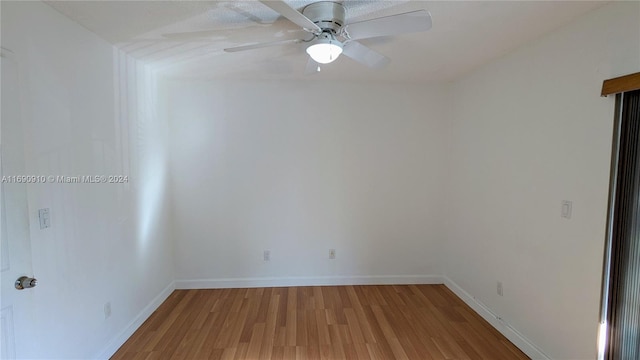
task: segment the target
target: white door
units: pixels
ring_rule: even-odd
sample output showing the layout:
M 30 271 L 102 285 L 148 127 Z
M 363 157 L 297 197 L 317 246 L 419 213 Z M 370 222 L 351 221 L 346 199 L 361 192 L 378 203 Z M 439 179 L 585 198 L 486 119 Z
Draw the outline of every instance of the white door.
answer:
M 20 105 L 18 61 L 12 52 L 3 48 L 0 59 L 1 76 L 0 159 L 0 175 L 3 179 L 0 192 L 1 212 L 1 285 L 0 304 L 1 318 L 0 325 L 1 359 L 28 358 L 34 345 L 33 332 L 33 298 L 36 288 L 16 290 L 15 281 L 22 276 L 33 276 L 32 271 L 31 244 L 29 228 L 29 214 L 27 198 L 27 186 L 23 183 L 13 183 L 13 175 L 25 175 L 24 136 Z

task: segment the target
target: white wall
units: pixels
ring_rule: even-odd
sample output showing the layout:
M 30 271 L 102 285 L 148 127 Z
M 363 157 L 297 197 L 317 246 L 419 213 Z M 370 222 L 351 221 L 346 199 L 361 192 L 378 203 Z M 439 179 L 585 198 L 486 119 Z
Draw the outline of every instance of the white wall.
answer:
M 166 176 L 164 136 L 166 129 L 155 114 L 155 83 L 151 71 L 116 51 L 112 46 L 41 2 L 2 2 L 2 46 L 15 52 L 20 68 L 21 102 L 25 133 L 25 164 L 28 173 L 36 175 L 130 175 L 130 184 L 55 184 L 33 185 L 28 188 L 33 264 L 33 272 L 40 282 L 33 291 L 35 302 L 35 320 L 30 334 L 32 347 L 18 349 L 18 355 L 27 358 L 92 358 L 100 355 L 107 356 L 134 325 L 170 290 L 173 278 L 172 249 L 164 187 Z M 39 230 L 37 214 L 38 208 L 50 208 L 52 228 Z M 105 321 L 103 307 L 106 302 L 111 302 L 112 316 Z
M 594 359 L 595 355 L 606 216 L 614 99 L 599 97 L 603 79 L 640 71 L 640 2 L 608 5 L 531 44 L 462 78 L 452 86 L 453 109 L 450 127 L 448 213 L 445 271 L 447 276 L 539 347 L 552 359 Z M 573 201 L 573 214 L 570 220 L 561 218 L 561 201 L 565 199 Z M 504 283 L 504 297 L 499 297 L 496 292 L 496 281 Z
M 174 203 L 176 274 L 178 280 L 205 280 L 192 283 L 178 281 L 178 286 L 224 286 L 220 279 L 231 279 L 233 284 L 301 284 L 329 282 L 378 282 L 386 275 L 391 282 L 410 280 L 406 275 L 433 275 L 439 273 L 440 247 L 443 235 L 441 212 L 442 202 L 445 99 L 439 90 L 402 85 L 301 82 L 213 82 L 173 81 L 166 84 L 170 101 L 172 194 Z M 263 262 L 264 249 L 271 250 L 271 262 Z M 336 260 L 328 260 L 329 248 L 337 249 Z M 263 282 L 264 278 L 275 278 L 274 282 Z M 245 280 L 260 277 L 255 283 Z
M 2 3 L 2 45 L 17 53 L 21 64 L 23 115 L 26 121 L 26 166 L 29 173 L 72 175 L 100 173 L 130 175 L 130 185 L 39 185 L 29 187 L 34 272 L 41 282 L 35 290 L 37 320 L 32 357 L 83 358 L 108 354 L 171 288 L 171 280 L 202 280 L 195 285 L 250 284 L 266 279 L 292 283 L 378 281 L 386 276 L 393 282 L 443 273 L 555 359 L 594 358 L 607 193 L 613 100 L 598 97 L 602 79 L 637 71 L 640 62 L 639 3 L 611 4 L 457 81 L 450 90 L 393 84 L 238 82 L 207 83 L 170 81 L 163 85 L 163 96 L 171 122 L 171 215 L 165 194 L 167 183 L 165 125 L 155 108 L 155 84 L 150 70 L 114 50 L 110 45 L 41 3 Z M 35 226 L 38 207 L 51 208 L 53 228 L 41 230 Z M 560 219 L 560 200 L 574 200 L 573 219 Z M 113 316 L 103 320 L 103 304 L 112 302 Z M 497 280 L 504 282 L 504 298 L 494 294 Z M 262 262 L 262 250 L 271 250 L 271 262 Z M 329 247 L 337 250 L 337 260 L 327 260 Z

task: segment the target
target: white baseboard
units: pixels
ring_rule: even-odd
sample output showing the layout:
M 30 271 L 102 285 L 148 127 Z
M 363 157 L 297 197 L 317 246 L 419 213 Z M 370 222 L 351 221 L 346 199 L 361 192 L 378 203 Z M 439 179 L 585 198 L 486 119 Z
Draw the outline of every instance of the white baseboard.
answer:
M 171 282 L 168 286 L 159 293 L 116 337 L 114 337 L 95 359 L 109 359 L 149 317 L 169 296 L 175 289 L 175 282 Z
M 546 355 L 543 351 L 510 325 L 501 319 L 487 307 L 449 278 L 443 275 L 444 284 L 453 292 L 475 311 L 508 339 L 528 356 L 533 360 L 550 360 L 550 357 Z
M 226 288 L 276 287 L 297 286 L 320 286 L 343 285 L 378 285 L 401 284 L 443 284 L 443 279 L 441 276 L 429 275 L 395 275 L 391 276 L 342 276 L 308 277 L 244 278 L 202 279 L 194 280 L 176 280 L 176 289 L 203 289 Z

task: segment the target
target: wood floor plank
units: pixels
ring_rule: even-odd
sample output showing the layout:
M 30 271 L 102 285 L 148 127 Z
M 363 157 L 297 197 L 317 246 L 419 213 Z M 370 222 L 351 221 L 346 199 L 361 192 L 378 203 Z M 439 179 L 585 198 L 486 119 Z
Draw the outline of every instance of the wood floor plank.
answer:
M 260 354 L 260 350 L 262 346 L 262 338 L 264 334 L 265 328 L 265 323 L 256 323 L 253 328 L 253 334 L 251 338 L 247 352 L 247 358 L 252 359 L 258 359 Z
M 308 346 L 308 327 L 306 319 L 306 311 L 299 308 L 296 312 L 296 346 Z
M 284 353 L 283 360 L 291 359 L 295 359 L 297 354 L 295 346 L 285 346 L 284 349 Z
M 313 300 L 315 307 L 315 309 L 324 309 L 325 307 L 324 303 L 324 299 L 322 291 L 322 287 L 313 287 Z
M 274 337 L 274 347 L 282 347 L 286 346 L 286 327 L 284 326 L 277 326 L 276 331 Z M 294 343 L 293 347 L 294 345 L 295 347 L 295 341 Z
M 225 321 L 227 313 L 221 311 L 211 312 L 210 315 L 212 321 L 211 325 L 203 343 L 196 353 L 201 358 L 206 358 L 208 354 L 212 354 L 215 350 L 215 345 L 220 333 L 223 329 L 223 325 Z
M 265 330 L 262 341 L 262 346 L 259 358 L 263 359 L 267 359 L 271 358 L 275 335 L 278 316 L 278 311 L 280 307 L 280 294 L 272 294 L 270 301 L 265 327 Z
M 371 343 L 375 342 L 375 338 L 371 329 L 371 325 L 366 316 L 363 305 L 359 300 L 359 296 L 356 290 L 353 286 L 348 286 L 347 292 L 353 307 L 359 326 L 364 338 L 367 343 Z
M 326 320 L 326 314 L 325 309 L 316 309 L 315 312 L 319 343 L 321 345 L 330 345 L 331 341 L 328 324 Z
M 436 346 L 440 353 L 447 359 L 468 359 L 468 356 L 462 351 L 455 351 L 449 343 L 441 338 L 431 338 L 431 340 Z
M 240 342 L 240 338 L 243 330 L 246 325 L 246 320 L 250 307 L 246 306 L 241 308 L 238 318 L 232 331 L 231 330 L 231 335 L 228 339 L 227 347 L 232 347 L 236 345 Z
M 293 306 L 289 306 L 286 310 L 286 324 L 285 322 L 286 344 L 288 346 L 296 346 L 297 334 L 297 323 L 298 325 L 297 316 L 297 311 L 295 310 L 296 306 L 295 299 L 295 295 L 294 300 L 289 302 Z
M 296 346 L 295 359 L 298 360 L 306 360 L 307 358 L 307 352 L 306 347 L 300 346 Z
M 234 359 L 238 360 L 247 359 L 252 359 L 248 357 L 247 358 L 248 344 L 249 343 L 240 343 L 236 349 L 235 350 L 235 354 Z
M 365 339 L 362 333 L 355 310 L 351 308 L 347 308 L 343 310 L 347 321 L 347 325 L 350 331 L 353 343 L 357 343 L 362 344 L 366 343 Z
M 310 345 L 306 347 L 307 352 L 306 353 L 306 358 L 308 359 L 312 359 L 316 360 L 320 358 L 321 357 L 320 353 L 320 349 L 319 345 Z
M 357 360 L 358 359 L 363 359 L 361 360 L 371 359 L 367 346 L 367 344 L 363 343 L 354 343 L 353 346 L 355 350 Z
M 277 311 L 276 322 L 276 327 L 281 327 L 286 325 L 286 317 L 288 302 L 288 294 L 289 288 L 278 288 L 275 294 L 279 298 Z
M 443 285 L 386 285 L 382 286 L 339 286 L 196 290 L 176 290 L 167 299 L 113 356 L 113 360 L 146 359 L 244 359 L 248 360 L 267 359 L 399 359 L 434 360 L 457 359 L 523 360 L 529 358 Z
M 189 292 L 184 295 L 174 307 L 172 307 L 170 312 L 165 315 L 165 321 L 161 323 L 156 332 L 156 336 L 155 336 L 146 343 L 143 349 L 140 349 L 140 351 L 145 351 L 152 352 L 168 332 L 170 337 L 172 335 L 170 331 L 176 321 L 178 321 L 182 312 L 187 312 L 185 308 L 189 302 L 189 300 L 195 296 L 197 292 Z M 158 310 L 154 314 L 160 316 Z

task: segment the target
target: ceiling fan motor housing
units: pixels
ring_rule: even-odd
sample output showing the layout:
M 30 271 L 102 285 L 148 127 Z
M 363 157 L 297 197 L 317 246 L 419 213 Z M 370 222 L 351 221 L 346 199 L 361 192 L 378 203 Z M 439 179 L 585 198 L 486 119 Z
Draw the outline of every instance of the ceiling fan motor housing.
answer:
M 302 12 L 304 16 L 305 16 L 319 26 L 323 31 L 330 30 L 336 33 L 345 23 L 345 17 L 346 11 L 343 5 L 338 3 L 327 1 L 321 1 L 309 5 L 304 8 Z

